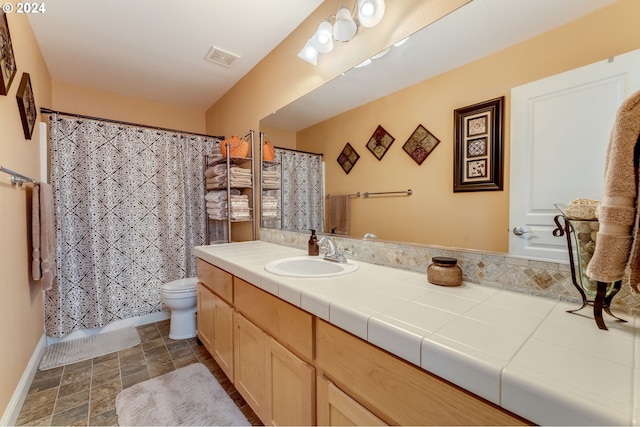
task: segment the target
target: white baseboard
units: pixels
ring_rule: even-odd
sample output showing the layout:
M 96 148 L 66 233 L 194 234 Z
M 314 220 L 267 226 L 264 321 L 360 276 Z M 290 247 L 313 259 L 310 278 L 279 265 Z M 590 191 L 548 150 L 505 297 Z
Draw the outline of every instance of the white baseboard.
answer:
M 103 327 L 75 331 L 68 335 L 62 338 L 47 337 L 47 346 L 55 343 L 77 339 L 96 335 L 107 332 L 132 326 L 139 326 L 171 318 L 170 317 L 170 311 L 160 311 L 137 317 L 119 320 L 113 322 Z
M 31 385 L 34 376 L 37 370 L 46 348 L 46 336 L 43 334 L 38 343 L 21 378 L 5 411 L 0 421 L 0 425 L 5 426 L 13 426 L 15 425 Z

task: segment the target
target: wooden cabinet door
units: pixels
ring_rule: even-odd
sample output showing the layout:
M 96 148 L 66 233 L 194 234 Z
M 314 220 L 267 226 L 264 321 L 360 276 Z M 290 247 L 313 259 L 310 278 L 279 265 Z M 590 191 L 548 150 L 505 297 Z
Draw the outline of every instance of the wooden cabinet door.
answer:
M 315 368 L 302 360 L 273 339 L 269 337 L 268 341 L 267 392 L 270 417 L 268 424 L 279 425 L 315 425 Z
M 214 295 L 208 288 L 201 283 L 198 283 L 197 288 L 197 321 L 198 337 L 209 353 L 213 354 L 214 330 L 214 314 L 215 310 Z
M 232 383 L 234 379 L 233 364 L 234 360 L 233 355 L 234 346 L 233 337 L 234 330 L 233 325 L 233 308 L 216 295 L 214 295 L 213 336 L 213 350 L 212 355 L 221 368 Z
M 256 414 L 263 421 L 270 419 L 267 403 L 267 377 L 266 373 L 267 349 L 267 337 L 265 333 L 237 312 L 234 315 L 234 380 L 234 384 L 236 388 Z
M 317 384 L 317 415 L 318 425 L 325 426 L 358 426 L 362 425 L 375 426 L 382 426 L 387 424 L 369 411 L 329 381 L 324 377 L 319 377 Z

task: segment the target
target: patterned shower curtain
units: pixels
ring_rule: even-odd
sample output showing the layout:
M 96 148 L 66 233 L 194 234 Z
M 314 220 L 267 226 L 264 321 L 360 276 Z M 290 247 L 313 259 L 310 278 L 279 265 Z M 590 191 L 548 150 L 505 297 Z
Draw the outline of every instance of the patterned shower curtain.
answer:
M 211 151 L 217 139 L 161 130 L 83 119 L 63 118 L 53 113 L 50 119 L 51 179 L 55 198 L 57 282 L 45 297 L 45 327 L 48 336 L 61 337 L 77 330 L 104 326 L 114 321 L 157 312 L 162 309 L 160 287 L 165 282 L 196 275 L 193 247 L 205 243 L 204 156 Z
M 310 229 L 314 229 L 321 233 L 324 229 L 324 167 L 321 155 L 305 153 L 277 148 L 275 160 L 282 165 L 282 178 L 281 182 L 282 194 L 282 229 L 306 232 Z

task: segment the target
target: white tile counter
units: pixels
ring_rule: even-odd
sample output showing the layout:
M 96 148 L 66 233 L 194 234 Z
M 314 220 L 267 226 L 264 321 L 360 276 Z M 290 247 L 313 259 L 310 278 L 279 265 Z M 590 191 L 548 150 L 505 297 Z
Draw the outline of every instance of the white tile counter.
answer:
M 264 270 L 265 263 L 284 257 L 306 255 L 306 251 L 259 241 L 196 247 L 196 256 L 353 334 L 531 421 L 543 425 L 640 425 L 640 319 L 622 315 L 629 323 L 616 322 L 605 314 L 608 331 L 599 331 L 591 315 L 590 306 L 575 315 L 569 314 L 565 310 L 578 308 L 573 304 L 468 283 L 452 288 L 428 284 L 426 275 L 357 261 L 360 267 L 356 272 L 339 277 L 306 279 L 277 276 Z

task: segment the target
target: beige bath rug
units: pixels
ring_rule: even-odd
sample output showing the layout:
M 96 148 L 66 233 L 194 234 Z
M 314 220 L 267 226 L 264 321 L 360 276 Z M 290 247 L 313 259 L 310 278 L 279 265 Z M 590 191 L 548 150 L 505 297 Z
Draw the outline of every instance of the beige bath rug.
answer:
M 115 403 L 119 426 L 251 426 L 249 422 L 208 369 L 202 363 L 195 363 L 168 373 L 134 385 L 124 390 L 117 395 Z
M 74 340 L 64 341 L 48 346 L 39 366 L 39 370 L 43 371 L 68 364 L 90 359 L 138 345 L 140 340 L 137 330 L 133 327 L 128 327 L 96 335 L 82 338 Z

